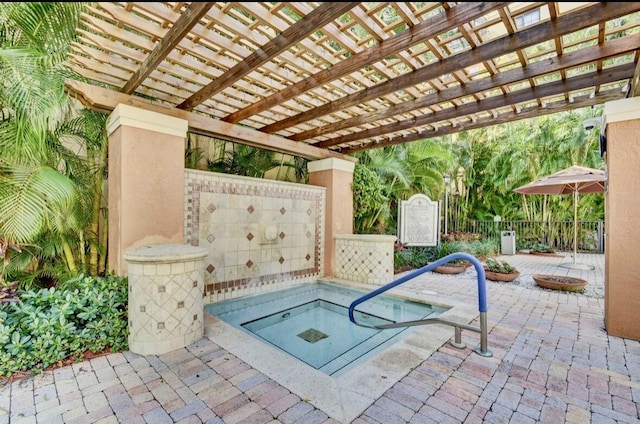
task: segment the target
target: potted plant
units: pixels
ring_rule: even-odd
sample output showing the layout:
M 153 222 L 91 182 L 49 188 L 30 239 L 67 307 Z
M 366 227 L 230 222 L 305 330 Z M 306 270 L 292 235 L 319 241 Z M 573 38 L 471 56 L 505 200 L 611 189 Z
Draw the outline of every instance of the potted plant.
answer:
M 539 244 L 534 244 L 530 249 L 530 254 L 538 255 L 543 256 L 557 256 L 556 254 L 556 250 L 550 246 L 542 243 L 537 243 Z
M 457 259 L 444 264 L 439 266 L 433 269 L 432 271 L 437 273 L 446 274 L 458 274 L 463 272 L 472 265 L 470 262 L 462 259 Z M 449 242 L 445 242 L 440 245 L 438 253 L 438 260 L 450 254 L 455 253 L 458 251 L 453 243 Z
M 518 270 L 513 266 L 506 261 L 500 260 L 493 258 L 489 258 L 484 262 L 485 278 L 492 281 L 506 282 L 510 282 L 518 278 L 520 274 Z

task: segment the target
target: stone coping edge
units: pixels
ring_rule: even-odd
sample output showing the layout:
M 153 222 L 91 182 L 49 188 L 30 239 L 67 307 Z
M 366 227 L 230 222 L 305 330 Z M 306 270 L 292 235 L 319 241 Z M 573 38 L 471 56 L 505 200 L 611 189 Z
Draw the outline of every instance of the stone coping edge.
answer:
M 123 256 L 126 261 L 136 263 L 153 263 L 182 262 L 201 259 L 207 256 L 208 252 L 205 248 L 181 244 L 158 244 L 156 245 L 148 245 L 137 248 L 133 250 L 126 251 Z
M 398 237 L 390 235 L 366 234 L 339 234 L 334 236 L 335 239 L 345 240 L 374 241 L 395 241 Z

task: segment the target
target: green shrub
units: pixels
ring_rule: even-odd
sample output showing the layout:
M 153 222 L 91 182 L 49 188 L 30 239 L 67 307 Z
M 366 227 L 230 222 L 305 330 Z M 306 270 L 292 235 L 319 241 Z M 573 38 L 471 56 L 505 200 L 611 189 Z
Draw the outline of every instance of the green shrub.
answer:
M 441 242 L 468 241 L 466 242 L 478 241 L 482 240 L 482 235 L 477 233 L 464 232 L 458 231 L 450 232 L 446 235 L 441 235 Z
M 498 245 L 494 238 L 486 238 L 479 240 L 461 240 L 445 242 L 441 244 L 441 257 L 445 256 L 451 253 L 460 252 L 469 254 L 481 260 L 491 256 L 495 256 L 498 252 Z
M 461 252 L 469 254 L 481 260 L 485 258 L 497 255 L 499 250 L 498 244 L 495 239 L 489 238 L 478 240 L 471 237 L 457 240 L 443 242 L 438 246 L 428 247 L 409 246 L 407 247 L 397 243 L 394 253 L 394 268 L 396 271 L 423 267 L 429 263 L 446 256 L 452 253 Z M 465 260 L 455 260 L 451 263 L 465 263 Z
M 438 247 L 431 247 L 413 246 L 405 247 L 398 243 L 394 251 L 394 269 L 398 271 L 408 269 L 415 269 L 420 268 L 437 259 L 438 257 Z
M 494 258 L 490 258 L 485 261 L 485 266 L 487 270 L 492 272 L 506 274 L 510 274 L 516 272 L 518 272 L 516 268 L 507 262 L 498 260 Z
M 99 352 L 109 348 L 113 351 L 127 350 L 128 344 L 127 291 L 128 285 L 126 277 L 86 277 L 82 276 L 66 282 L 58 288 L 31 290 L 20 294 L 18 302 L 0 303 L 0 346 L 4 346 L 0 353 L 0 375 L 8 376 L 17 371 L 41 371 L 61 360 L 71 357 L 80 358 L 86 351 Z
M 385 193 L 385 187 L 378 174 L 374 171 L 361 164 L 356 164 L 355 166 L 352 186 L 354 207 L 354 218 L 353 222 L 354 228 L 354 234 L 379 234 L 385 230 L 384 223 L 389 217 L 389 200 Z
M 534 252 L 541 253 L 556 253 L 556 250 L 548 245 L 540 243 L 539 243 L 532 245 L 530 250 Z

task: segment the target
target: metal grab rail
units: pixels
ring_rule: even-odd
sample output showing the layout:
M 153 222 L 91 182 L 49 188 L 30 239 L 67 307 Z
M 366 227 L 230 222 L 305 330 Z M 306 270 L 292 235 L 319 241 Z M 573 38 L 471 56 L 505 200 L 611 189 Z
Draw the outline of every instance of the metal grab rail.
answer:
M 461 341 L 461 334 L 462 328 L 480 333 L 480 347 L 475 349 L 476 353 L 482 356 L 489 357 L 493 356 L 492 352 L 487 349 L 487 315 L 486 283 L 484 267 L 478 259 L 468 253 L 458 252 L 446 256 L 430 264 L 409 273 L 357 299 L 350 304 L 348 312 L 350 321 L 355 324 L 362 327 L 377 329 L 386 329 L 431 324 L 443 324 L 455 327 L 455 342 L 450 342 L 454 347 L 461 348 L 466 347 Z M 427 318 L 422 320 L 408 321 L 397 323 L 378 325 L 368 325 L 357 322 L 354 315 L 355 307 L 360 304 L 372 298 L 422 274 L 456 259 L 461 259 L 466 260 L 472 263 L 477 273 L 478 281 L 478 298 L 480 317 L 480 326 L 476 327 L 465 324 L 453 322 L 439 318 Z

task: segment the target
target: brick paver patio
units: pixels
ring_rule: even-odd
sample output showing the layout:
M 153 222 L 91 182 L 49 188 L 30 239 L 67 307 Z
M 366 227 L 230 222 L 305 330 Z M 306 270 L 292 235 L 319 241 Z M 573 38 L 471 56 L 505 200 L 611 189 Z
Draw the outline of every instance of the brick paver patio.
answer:
M 640 423 L 640 342 L 611 337 L 604 331 L 603 255 L 581 255 L 581 261 L 594 264 L 592 272 L 558 267 L 566 258 L 533 258 L 529 255 L 502 256 L 521 270 L 522 276 L 514 283 L 488 283 L 489 348 L 494 354 L 488 359 L 472 352 L 479 343 L 479 334 L 463 331 L 464 350 L 445 344 L 388 390 L 364 411 L 353 423 L 577 423 Z M 204 337 L 192 346 L 159 356 L 142 356 L 129 352 L 109 354 L 0 387 L 0 423 L 303 423 L 337 423 L 309 401 L 301 398 Z M 475 274 L 468 272 L 460 276 L 439 276 L 429 273 L 407 282 L 406 288 L 444 293 L 461 301 L 477 303 Z M 537 289 L 530 281 L 532 273 L 571 275 L 589 279 L 587 295 Z

